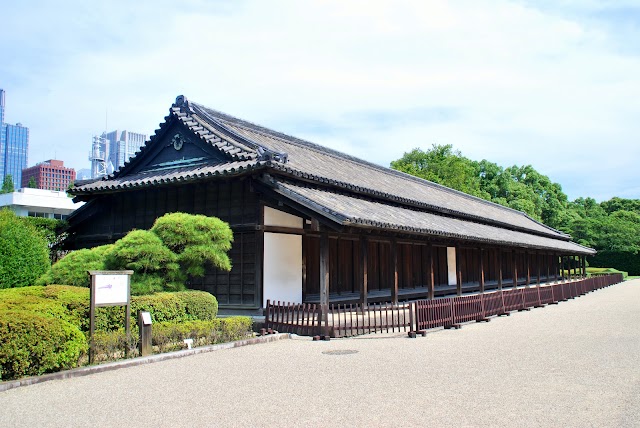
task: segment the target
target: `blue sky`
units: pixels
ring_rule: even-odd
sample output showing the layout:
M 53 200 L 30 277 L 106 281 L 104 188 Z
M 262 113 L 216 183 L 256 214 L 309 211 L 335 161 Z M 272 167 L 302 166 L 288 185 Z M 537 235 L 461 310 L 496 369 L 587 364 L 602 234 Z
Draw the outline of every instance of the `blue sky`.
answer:
M 88 157 L 92 136 L 105 130 L 122 129 L 150 134 L 158 127 L 176 96 L 182 94 L 204 105 L 386 166 L 413 148 L 429 149 L 433 144 L 451 144 L 472 160 L 488 159 L 502 166 L 530 164 L 560 184 L 571 199 L 590 196 L 600 201 L 616 196 L 640 199 L 640 43 L 640 1 L 560 0 L 530 1 L 475 0 L 447 1 L 341 1 L 251 0 L 230 2 L 199 0 L 175 1 L 13 1 L 0 1 L 0 87 L 6 90 L 6 121 L 20 122 L 31 129 L 29 165 L 54 157 L 77 169 L 89 167 Z

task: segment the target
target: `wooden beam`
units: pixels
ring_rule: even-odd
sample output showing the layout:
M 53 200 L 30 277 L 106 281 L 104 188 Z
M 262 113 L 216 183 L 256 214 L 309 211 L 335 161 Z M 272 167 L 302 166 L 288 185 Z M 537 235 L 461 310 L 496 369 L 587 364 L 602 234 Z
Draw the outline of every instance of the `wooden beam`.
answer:
M 360 261 L 362 276 L 362 280 L 360 288 L 360 301 L 363 305 L 367 305 L 368 293 L 368 240 L 366 236 L 362 236 L 360 239 L 360 244 L 361 248 L 360 255 Z
M 392 283 L 391 288 L 391 299 L 394 304 L 398 302 L 398 287 L 399 283 L 398 266 L 398 245 L 396 240 L 392 238 L 391 243 L 391 267 L 393 275 Z
M 429 299 L 434 299 L 434 291 L 435 287 L 434 280 L 434 274 L 433 251 L 433 247 L 430 243 L 427 248 L 428 254 L 428 281 L 427 285 L 428 291 L 427 291 Z
M 301 228 L 297 228 L 277 226 L 270 226 L 266 225 L 262 227 L 265 232 L 267 232 L 285 234 L 292 234 L 301 235 L 305 234 L 305 230 Z

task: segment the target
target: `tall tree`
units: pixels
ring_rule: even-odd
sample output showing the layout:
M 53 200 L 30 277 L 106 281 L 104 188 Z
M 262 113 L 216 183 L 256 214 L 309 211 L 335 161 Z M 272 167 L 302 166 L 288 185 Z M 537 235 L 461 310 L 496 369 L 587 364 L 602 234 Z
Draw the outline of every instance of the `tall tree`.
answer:
M 32 175 L 29 180 L 27 186 L 29 188 L 37 188 L 37 184 L 35 179 Z
M 4 177 L 2 188 L 0 192 L 0 193 L 4 194 L 7 193 L 11 193 L 15 191 L 12 175 L 9 174 Z
M 425 152 L 418 148 L 404 154 L 402 158 L 391 162 L 391 168 L 479 197 L 486 198 L 488 195 L 480 189 L 480 180 L 475 163 L 462 156 L 460 152 L 453 149 L 452 145 L 435 145 Z

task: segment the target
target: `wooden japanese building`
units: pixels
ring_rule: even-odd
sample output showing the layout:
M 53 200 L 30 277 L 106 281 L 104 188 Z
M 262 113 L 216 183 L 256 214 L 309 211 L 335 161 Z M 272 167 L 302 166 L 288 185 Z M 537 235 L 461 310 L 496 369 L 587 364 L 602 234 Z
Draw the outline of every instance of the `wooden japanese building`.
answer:
M 106 178 L 91 182 L 78 182 L 72 191 L 77 200 L 88 202 L 69 218 L 71 248 L 84 248 L 113 242 L 134 228 L 147 230 L 158 216 L 176 211 L 220 217 L 231 225 L 235 239 L 230 255 L 234 266 L 230 273 L 210 269 L 204 278 L 194 278 L 188 286 L 209 291 L 216 296 L 222 309 L 260 309 L 268 299 L 293 302 L 390 301 L 441 296 L 538 283 L 557 279 L 568 266 L 583 274 L 586 256 L 596 252 L 572 242 L 570 236 L 541 224 L 523 213 L 272 130 L 208 108 L 179 96 L 164 122 L 146 144 L 123 168 Z

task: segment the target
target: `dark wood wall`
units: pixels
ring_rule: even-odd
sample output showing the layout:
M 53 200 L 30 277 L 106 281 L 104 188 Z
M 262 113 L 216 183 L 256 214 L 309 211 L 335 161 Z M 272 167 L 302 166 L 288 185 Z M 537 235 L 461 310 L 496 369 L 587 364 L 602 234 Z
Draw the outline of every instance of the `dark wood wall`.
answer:
M 429 244 L 429 241 L 395 241 L 391 238 L 367 237 L 367 280 L 368 300 L 384 300 L 390 298 L 394 281 L 393 248 L 395 244 L 397 253 L 398 293 L 400 299 L 423 297 L 427 295 L 430 278 L 429 252 L 431 252 L 433 268 L 434 296 L 441 296 L 457 293 L 457 285 L 448 285 L 447 245 L 443 244 Z M 518 285 L 533 284 L 554 277 L 557 258 L 545 253 L 508 250 L 503 248 L 456 247 L 457 255 L 457 266 L 462 282 L 462 292 L 478 292 L 482 283 L 487 290 L 513 286 L 513 275 L 517 269 Z M 363 266 L 361 258 L 361 237 L 354 235 L 334 235 L 329 235 L 329 290 L 332 301 L 360 300 L 363 280 Z M 320 297 L 320 237 L 312 232 L 303 236 L 304 269 L 303 300 L 307 302 L 318 302 Z
M 218 217 L 230 224 L 234 232 L 234 242 L 229 254 L 233 264 L 232 272 L 223 272 L 213 268 L 208 269 L 204 278 L 193 278 L 189 287 L 208 291 L 215 295 L 222 307 L 244 307 L 255 308 L 260 307 L 261 279 L 258 267 L 261 263 L 262 252 L 258 250 L 259 231 L 256 226 L 260 224 L 260 210 L 259 195 L 251 190 L 251 179 L 236 179 L 215 181 L 124 192 L 104 196 L 96 199 L 92 204 L 92 214 L 83 222 L 73 227 L 75 248 L 89 247 L 114 242 L 133 229 L 149 229 L 157 218 L 167 213 L 182 212 Z

